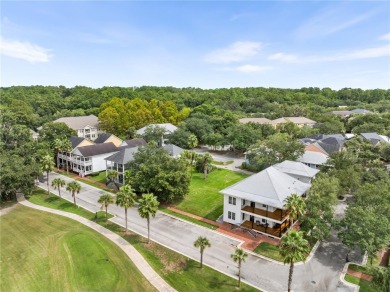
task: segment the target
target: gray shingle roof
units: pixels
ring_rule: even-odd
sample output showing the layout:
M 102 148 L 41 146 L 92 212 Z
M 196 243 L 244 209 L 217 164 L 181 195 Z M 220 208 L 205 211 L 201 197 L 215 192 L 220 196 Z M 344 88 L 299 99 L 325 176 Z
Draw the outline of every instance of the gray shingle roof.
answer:
M 82 156 L 86 157 L 104 154 L 115 152 L 120 150 L 111 142 L 109 143 L 104 143 L 93 145 L 85 146 L 81 147 L 77 147 L 73 152 L 77 150 L 78 151 L 82 154 Z
M 109 138 L 113 135 L 108 133 L 107 133 L 103 133 L 99 135 L 97 139 L 94 140 L 94 143 L 98 144 L 103 143 Z
M 264 118 L 241 118 L 243 119 L 239 119 L 239 122 L 244 124 L 252 122 L 252 123 L 265 124 L 271 124 L 272 121 L 270 119 Z
M 313 178 L 319 171 L 319 170 L 311 168 L 300 162 L 287 160 L 280 163 L 273 165 L 273 167 L 282 172 L 288 174 L 297 175 L 309 178 Z
M 127 140 L 123 141 L 122 145 L 125 147 L 133 147 L 146 145 L 148 143 L 142 138 L 137 138 L 135 139 Z
M 163 146 L 163 147 L 170 156 L 175 157 L 179 155 L 185 150 L 175 145 L 171 144 L 167 144 Z
M 62 122 L 68 125 L 69 128 L 76 130 L 81 129 L 87 126 L 96 127 L 98 127 L 98 117 L 97 117 L 93 115 L 88 115 L 90 116 L 67 117 L 63 117 L 58 119 L 52 122 Z
M 370 141 L 371 143 L 375 145 L 380 142 L 386 142 L 386 140 L 381 137 L 381 136 L 374 132 L 372 133 L 361 133 L 360 135 L 364 138 Z
M 252 201 L 261 203 L 283 209 L 285 199 L 293 194 L 301 195 L 309 189 L 310 185 L 302 182 L 282 172 L 271 166 L 268 168 L 241 181 L 220 191 L 222 194 L 229 195 Z
M 133 147 L 131 148 L 125 148 L 114 154 L 106 158 L 105 159 L 105 160 L 113 162 L 120 164 L 126 164 L 134 159 L 134 156 L 133 156 L 137 151 L 138 153 L 138 147 Z
M 72 146 L 72 150 L 73 149 L 78 146 L 81 142 L 85 140 L 85 138 L 74 136 L 70 136 L 69 140 L 70 140 Z

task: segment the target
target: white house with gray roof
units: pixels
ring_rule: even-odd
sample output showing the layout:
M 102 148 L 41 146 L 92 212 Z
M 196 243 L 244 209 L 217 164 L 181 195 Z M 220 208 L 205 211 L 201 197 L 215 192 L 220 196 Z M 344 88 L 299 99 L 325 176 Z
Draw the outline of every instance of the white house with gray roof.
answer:
M 99 131 L 99 124 L 98 119 L 99 118 L 94 115 L 90 115 L 88 116 L 66 117 L 62 117 L 52 122 L 57 123 L 62 122 L 64 123 L 70 128 L 76 131 L 77 132 L 77 136 L 80 137 L 88 139 L 93 141 L 98 137 Z
M 134 159 L 134 154 L 138 152 L 139 147 L 133 147 L 129 148 L 123 148 L 118 152 L 111 155 L 105 158 L 106 164 L 106 176 L 109 170 L 114 170 L 118 172 L 118 179 L 115 181 L 120 184 L 125 184 L 125 172 L 128 168 L 127 164 Z
M 305 151 L 296 161 L 300 162 L 310 167 L 315 169 L 319 169 L 321 166 L 326 164 L 329 158 L 329 156 L 325 154 L 320 152 L 310 151 Z
M 290 223 L 288 219 L 289 211 L 284 208 L 285 200 L 294 193 L 303 197 L 311 185 L 301 181 L 294 177 L 279 170 L 275 167 L 271 166 L 264 170 L 220 191 L 224 196 L 224 206 L 223 221 L 228 223 L 255 231 L 279 239 L 288 228 Z

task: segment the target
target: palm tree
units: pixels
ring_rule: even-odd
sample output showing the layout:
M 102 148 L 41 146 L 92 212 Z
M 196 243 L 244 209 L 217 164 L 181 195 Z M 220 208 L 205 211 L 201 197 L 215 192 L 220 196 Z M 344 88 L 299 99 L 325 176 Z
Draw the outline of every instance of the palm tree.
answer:
M 115 181 L 118 177 L 119 175 L 117 171 L 115 170 L 109 170 L 107 173 L 107 178 L 108 180 L 107 185 L 112 184 L 110 183 L 114 184 L 115 187 L 119 190 Z
M 61 151 L 64 152 L 68 153 L 72 151 L 72 147 L 71 143 L 68 138 L 67 140 L 66 138 L 62 140 Z M 66 160 L 66 168 L 68 174 L 69 172 L 69 163 L 67 159 Z
M 203 155 L 201 155 L 202 166 L 204 173 L 204 177 L 205 181 L 207 179 L 208 169 L 209 165 L 212 163 L 213 159 L 211 155 L 207 152 Z
M 81 187 L 81 186 L 78 182 L 74 181 L 67 184 L 66 190 L 71 192 L 71 194 L 74 199 L 74 204 L 77 205 L 76 202 L 76 194 L 80 193 Z
M 209 241 L 206 237 L 199 236 L 197 240 L 194 243 L 194 245 L 197 249 L 199 246 L 200 250 L 200 268 L 204 267 L 203 266 L 203 253 L 206 248 L 207 247 L 211 247 L 211 245 Z
M 284 208 L 290 210 L 289 218 L 291 222 L 290 225 L 291 223 L 290 229 L 292 230 L 294 222 L 294 220 L 303 215 L 306 211 L 306 204 L 303 198 L 304 197 L 299 196 L 296 194 L 292 194 L 292 195 L 286 198 L 285 201 Z
M 55 188 L 53 189 L 57 189 L 58 188 L 59 197 L 61 197 L 60 188 L 65 186 L 66 183 L 65 180 L 64 180 L 60 178 L 55 178 L 52 182 L 51 186 Z
M 298 232 L 292 229 L 292 231 L 284 235 L 281 240 L 280 249 L 280 253 L 283 258 L 284 264 L 290 264 L 288 280 L 288 292 L 292 291 L 291 290 L 292 277 L 293 275 L 294 262 L 301 261 L 305 261 L 307 252 L 309 254 L 309 244 L 307 240 L 303 238 L 303 232 Z
M 145 218 L 147 219 L 148 237 L 148 245 L 150 242 L 150 216 L 155 217 L 156 214 L 158 210 L 159 203 L 157 199 L 157 197 L 152 194 L 143 194 L 141 200 L 140 198 L 139 204 L 138 211 L 141 218 Z
M 125 235 L 127 235 L 127 229 L 128 231 L 127 224 L 127 209 L 135 205 L 136 195 L 129 184 L 121 187 L 119 191 L 116 195 L 116 200 L 115 204 L 119 206 L 124 207 L 125 211 Z
M 48 196 L 50 193 L 49 176 L 50 173 L 53 169 L 54 171 L 54 162 L 52 156 L 48 154 L 46 154 L 46 155 L 42 157 L 41 163 L 41 167 L 42 171 L 46 172 L 47 180 Z
M 241 264 L 246 261 L 245 260 L 248 255 L 243 249 L 239 248 L 237 248 L 234 254 L 231 254 L 231 258 L 232 258 L 234 262 L 238 262 L 238 286 L 240 289 L 241 283 Z
M 59 169 L 59 153 L 62 152 L 62 147 L 63 141 L 58 138 L 56 139 L 55 139 L 53 144 L 55 152 L 56 152 L 57 166 L 58 171 Z
M 132 181 L 132 174 L 131 170 L 125 170 L 124 175 L 124 184 L 127 185 L 131 185 Z
M 193 134 L 191 134 L 188 139 L 188 145 L 190 149 L 191 149 L 195 148 L 198 144 L 198 140 L 196 136 Z
M 102 203 L 102 209 L 104 206 L 105 210 L 105 217 L 107 221 L 107 210 L 109 205 L 113 203 L 114 203 L 114 197 L 111 195 L 107 193 L 102 195 L 101 195 L 98 201 L 98 203 Z

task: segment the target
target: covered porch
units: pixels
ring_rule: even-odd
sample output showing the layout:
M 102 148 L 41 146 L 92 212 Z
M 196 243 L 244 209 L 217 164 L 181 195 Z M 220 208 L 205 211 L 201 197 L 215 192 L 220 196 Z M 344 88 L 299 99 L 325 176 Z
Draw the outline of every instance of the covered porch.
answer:
M 290 225 L 290 220 L 287 220 L 281 224 L 276 224 L 273 228 L 267 226 L 269 225 L 265 224 L 256 224 L 256 223 L 252 221 L 246 220 L 239 226 L 246 228 L 251 229 L 256 231 L 267 235 L 271 235 L 272 237 L 281 238 L 283 234 L 287 231 Z
M 265 217 L 271 218 L 271 219 L 279 221 L 284 221 L 285 219 L 289 214 L 290 213 L 289 210 L 275 209 L 277 210 L 271 211 L 273 212 L 268 211 L 268 205 L 266 210 L 257 208 L 253 206 L 244 206 L 241 210 L 249 213 L 253 213 L 260 216 Z

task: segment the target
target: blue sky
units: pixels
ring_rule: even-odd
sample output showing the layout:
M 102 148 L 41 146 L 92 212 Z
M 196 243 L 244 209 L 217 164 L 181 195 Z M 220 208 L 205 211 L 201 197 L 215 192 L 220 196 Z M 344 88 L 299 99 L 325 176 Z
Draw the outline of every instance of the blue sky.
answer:
M 145 85 L 210 88 L 233 87 L 272 87 L 295 88 L 314 86 L 338 89 L 343 87 L 364 88 L 390 88 L 390 1 L 361 1 L 357 2 L 315 1 L 146 1 L 1 1 L 1 86 L 24 85 L 64 85 L 69 87 L 80 85 L 93 87 L 114 86 L 140 86 Z

